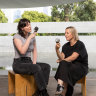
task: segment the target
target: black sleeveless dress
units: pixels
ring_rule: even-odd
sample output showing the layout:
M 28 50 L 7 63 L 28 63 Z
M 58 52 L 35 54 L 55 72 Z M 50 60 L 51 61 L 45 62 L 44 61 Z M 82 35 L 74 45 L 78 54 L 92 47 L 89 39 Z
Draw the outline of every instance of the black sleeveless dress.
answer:
M 79 55 L 79 57 L 75 60 L 71 62 L 69 62 L 62 60 L 59 64 L 58 68 L 57 69 L 57 73 L 56 71 L 55 78 L 56 80 L 60 79 L 67 83 L 68 84 L 68 88 L 67 91 L 66 96 L 72 96 L 73 92 L 73 87 L 78 80 L 79 80 L 88 73 L 88 56 L 84 43 L 82 41 L 78 40 L 73 46 L 70 46 L 70 42 L 67 42 L 67 43 L 63 45 L 62 50 L 62 51 L 65 55 L 65 58 L 70 57 L 68 56 L 72 55 L 73 52 L 77 52 Z

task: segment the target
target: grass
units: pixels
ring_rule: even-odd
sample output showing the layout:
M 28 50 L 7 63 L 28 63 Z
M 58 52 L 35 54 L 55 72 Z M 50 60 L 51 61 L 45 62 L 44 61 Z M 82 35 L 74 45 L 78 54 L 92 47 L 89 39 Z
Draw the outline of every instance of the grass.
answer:
M 96 68 L 89 68 L 89 72 L 96 72 Z M 52 68 L 52 71 L 56 71 L 58 69 L 56 68 Z
M 0 70 L 5 70 L 5 67 L 0 67 Z
M 89 71 L 92 72 L 96 72 L 96 69 L 94 68 L 90 68 Z
M 0 34 L 0 36 L 8 36 L 8 34 L 6 33 L 2 34 Z

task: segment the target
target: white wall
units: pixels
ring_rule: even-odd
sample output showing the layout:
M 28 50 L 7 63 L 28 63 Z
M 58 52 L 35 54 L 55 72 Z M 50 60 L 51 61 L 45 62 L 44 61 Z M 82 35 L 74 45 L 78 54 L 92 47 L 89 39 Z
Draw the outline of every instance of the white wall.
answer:
M 60 38 L 61 47 L 66 41 L 64 36 L 37 36 L 36 39 L 37 43 L 37 47 L 38 53 L 43 53 L 47 54 L 49 60 L 50 60 L 49 58 L 54 59 L 53 62 L 56 58 L 55 49 L 55 40 L 56 38 Z M 92 68 L 96 68 L 96 63 L 95 65 L 96 59 L 96 36 L 80 36 L 80 40 L 82 40 L 85 44 L 86 48 L 88 52 L 89 58 L 89 67 Z M 13 42 L 12 39 L 14 37 L 10 36 L 1 36 L 0 39 L 0 51 L 1 53 L 5 53 L 8 52 L 6 53 L 14 52 Z M 43 55 L 42 57 L 44 58 Z
M 64 28 L 65 28 L 70 25 L 75 26 L 78 31 L 78 32 L 83 33 L 84 31 L 84 33 L 88 32 L 89 33 L 94 33 L 92 32 L 96 33 L 96 22 L 66 22 L 68 23 L 60 22 L 53 23 L 51 22 L 44 23 L 46 22 L 42 23 L 32 23 L 33 29 L 36 25 L 37 26 L 40 28 L 39 33 L 57 33 L 61 32 L 59 33 L 64 33 Z M 40 59 L 41 60 L 45 60 L 46 63 L 47 61 L 51 63 L 52 61 L 53 63 L 52 67 L 57 66 L 55 62 L 56 58 L 55 47 L 55 40 L 56 38 L 60 38 L 61 43 L 61 47 L 66 41 L 64 36 L 38 36 L 36 37 L 37 43 L 37 49 L 39 54 L 41 52 L 43 55 L 39 57 Z M 89 63 L 89 67 L 92 68 L 96 68 L 96 63 L 95 65 L 96 59 L 96 36 L 79 36 L 81 41 L 83 41 L 85 44 L 86 48 L 88 52 L 89 58 L 88 56 Z M 0 60 L 1 60 L 3 55 L 7 57 L 6 58 L 10 55 L 10 53 L 14 53 L 13 43 L 12 39 L 14 38 L 11 36 L 0 36 Z M 17 24 L 1 24 L 0 22 L 0 33 L 16 33 L 16 28 Z M 48 60 L 52 59 L 54 60 L 49 61 Z M 2 63 L 0 66 L 5 64 Z M 7 52 L 9 55 L 6 55 Z M 4 62 L 3 61 L 0 61 L 0 62 Z M 5 63 L 6 64 L 7 60 Z M 43 56 L 43 59 L 42 58 Z
M 37 36 L 36 38 L 37 44 L 38 52 L 55 52 L 54 48 L 55 44 L 55 40 L 56 38 L 60 38 L 61 44 L 62 46 L 66 41 L 64 36 Z M 14 52 L 13 43 L 12 39 L 14 38 L 11 36 L 0 36 L 0 52 Z M 80 40 L 82 40 L 85 44 L 88 51 L 89 52 L 96 52 L 96 36 L 79 36 Z
M 35 22 L 31 23 L 32 29 L 36 26 L 38 26 L 39 27 L 39 31 L 37 32 L 42 33 L 64 33 L 66 27 L 71 26 L 77 27 L 75 28 L 77 29 L 79 33 L 86 33 L 90 32 L 95 33 L 96 31 L 96 22 L 92 22 L 94 21 L 90 22 Z M 0 33 L 17 33 L 17 23 L 0 23 Z

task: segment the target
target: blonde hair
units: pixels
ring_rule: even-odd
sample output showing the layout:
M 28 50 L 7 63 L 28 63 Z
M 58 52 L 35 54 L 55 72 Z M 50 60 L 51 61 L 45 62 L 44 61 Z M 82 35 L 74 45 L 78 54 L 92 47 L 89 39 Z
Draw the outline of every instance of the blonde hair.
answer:
M 76 27 L 70 26 L 68 27 L 64 30 L 69 29 L 70 29 L 70 31 L 72 34 L 75 40 L 79 40 L 78 34 L 76 29 L 74 28 Z

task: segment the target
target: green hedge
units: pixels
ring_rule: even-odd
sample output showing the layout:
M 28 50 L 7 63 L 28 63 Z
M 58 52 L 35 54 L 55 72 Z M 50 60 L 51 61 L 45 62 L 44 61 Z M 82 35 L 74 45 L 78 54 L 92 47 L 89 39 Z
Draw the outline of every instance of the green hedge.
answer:
M 37 36 L 64 36 L 66 34 L 64 33 L 37 33 Z M 80 37 L 81 36 L 96 36 L 96 33 L 78 33 Z M 16 33 L 9 34 L 7 33 L 3 33 L 5 34 L 0 34 L 0 36 L 6 36 L 11 35 L 9 36 L 14 36 Z

